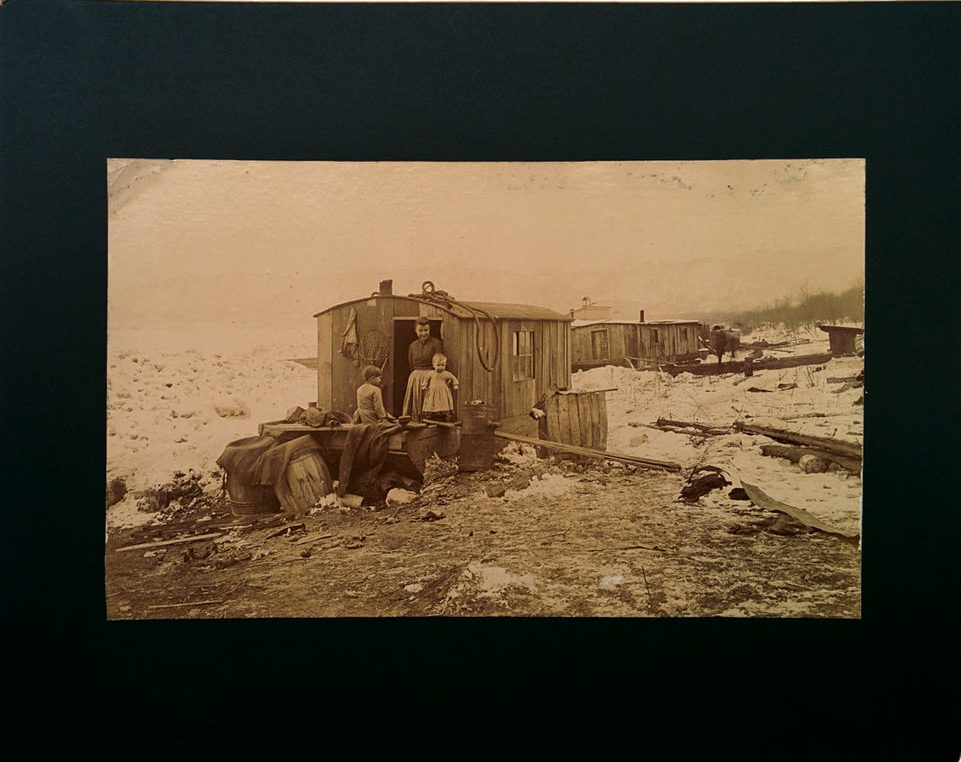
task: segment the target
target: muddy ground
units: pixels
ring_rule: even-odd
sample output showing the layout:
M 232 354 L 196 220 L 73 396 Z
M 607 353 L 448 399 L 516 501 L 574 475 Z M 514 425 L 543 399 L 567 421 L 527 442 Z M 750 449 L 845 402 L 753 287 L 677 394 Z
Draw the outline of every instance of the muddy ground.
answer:
M 528 458 L 519 462 L 499 459 L 493 471 L 437 475 L 412 503 L 368 509 L 327 508 L 299 518 L 281 515 L 233 516 L 226 497 L 169 516 L 165 524 L 110 530 L 105 553 L 106 605 L 108 619 L 311 617 L 533 616 L 594 617 L 860 617 L 860 554 L 857 546 L 728 496 L 731 487 L 722 487 L 724 499 L 689 503 L 677 499 L 688 475 L 604 462 Z M 118 550 L 130 545 L 190 537 L 215 533 L 213 538 L 151 548 Z

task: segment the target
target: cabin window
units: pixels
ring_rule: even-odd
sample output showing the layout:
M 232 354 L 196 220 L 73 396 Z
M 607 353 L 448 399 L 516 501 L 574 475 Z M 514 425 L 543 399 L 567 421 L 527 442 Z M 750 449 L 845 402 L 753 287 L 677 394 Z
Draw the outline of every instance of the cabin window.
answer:
M 513 336 L 513 352 L 512 361 L 514 381 L 534 378 L 534 333 L 529 331 L 514 331 Z
M 656 343 L 655 344 L 659 343 L 658 329 L 652 329 L 652 343 Z
M 609 351 L 607 329 L 596 330 L 591 332 L 592 355 L 594 360 L 604 360 L 608 359 Z

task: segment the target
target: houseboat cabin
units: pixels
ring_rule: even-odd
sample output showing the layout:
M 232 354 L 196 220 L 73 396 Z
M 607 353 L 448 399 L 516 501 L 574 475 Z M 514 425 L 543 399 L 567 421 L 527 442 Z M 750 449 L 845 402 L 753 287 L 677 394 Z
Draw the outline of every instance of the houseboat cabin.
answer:
M 319 407 L 351 413 L 356 407 L 356 389 L 363 381 L 364 366 L 374 365 L 382 369 L 384 406 L 395 415 L 401 414 L 409 374 L 408 349 L 416 337 L 415 322 L 422 315 L 430 320 L 431 334 L 443 340 L 448 370 L 458 378 L 459 389 L 454 398 L 457 421 L 466 402 L 481 400 L 490 405 L 503 431 L 537 437 L 537 423 L 530 416 L 531 407 L 549 391 L 570 386 L 571 365 L 570 344 L 570 317 L 538 306 L 456 300 L 425 282 L 422 294 L 393 295 L 391 281 L 384 281 L 373 295 L 332 306 L 316 314 L 318 335 L 318 379 L 317 400 Z
M 689 320 L 633 321 L 611 319 L 600 321 L 573 321 L 571 325 L 571 349 L 573 370 L 580 370 L 609 365 L 631 365 L 635 366 L 688 360 L 699 357 L 698 321 Z

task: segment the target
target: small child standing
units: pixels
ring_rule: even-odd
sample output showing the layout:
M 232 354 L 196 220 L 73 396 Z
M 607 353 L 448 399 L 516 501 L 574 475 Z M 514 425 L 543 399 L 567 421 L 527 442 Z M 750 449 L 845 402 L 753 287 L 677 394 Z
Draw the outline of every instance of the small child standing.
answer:
M 381 388 L 381 372 L 376 366 L 367 366 L 364 370 L 364 383 L 357 388 L 357 409 L 354 414 L 353 421 L 365 424 L 395 420 L 386 411 L 383 404 Z
M 458 379 L 446 369 L 447 357 L 437 352 L 432 359 L 433 372 L 423 382 L 423 405 L 422 410 L 424 419 L 452 422 L 454 415 L 454 404 L 452 391 L 457 391 L 459 387 Z

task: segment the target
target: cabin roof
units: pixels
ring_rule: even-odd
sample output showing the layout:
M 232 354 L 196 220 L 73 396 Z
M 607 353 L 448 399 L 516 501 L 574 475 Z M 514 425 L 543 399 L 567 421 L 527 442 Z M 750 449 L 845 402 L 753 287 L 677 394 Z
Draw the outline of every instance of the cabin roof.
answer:
M 608 319 L 606 320 L 574 320 L 571 324 L 572 328 L 584 327 L 588 326 L 601 324 L 608 325 L 614 324 L 619 325 L 635 325 L 648 326 L 677 325 L 698 324 L 699 321 L 683 319 L 681 320 L 668 320 L 646 321 L 642 322 L 619 319 Z
M 856 334 L 860 334 L 864 333 L 864 329 L 862 326 L 847 324 L 833 324 L 831 325 L 819 324 L 818 328 L 823 331 L 828 332 L 835 331 L 842 332 L 848 332 Z
M 399 299 L 418 302 L 442 308 L 459 318 L 472 318 L 473 314 L 470 310 L 464 309 L 461 305 L 485 312 L 498 319 L 514 319 L 558 321 L 569 322 L 571 317 L 546 308 L 530 305 L 467 301 L 459 301 L 449 308 L 440 303 L 420 298 L 400 295 L 380 296 L 374 295 L 352 300 L 331 306 L 314 314 L 315 318 L 337 308 L 368 301 L 370 299 Z

